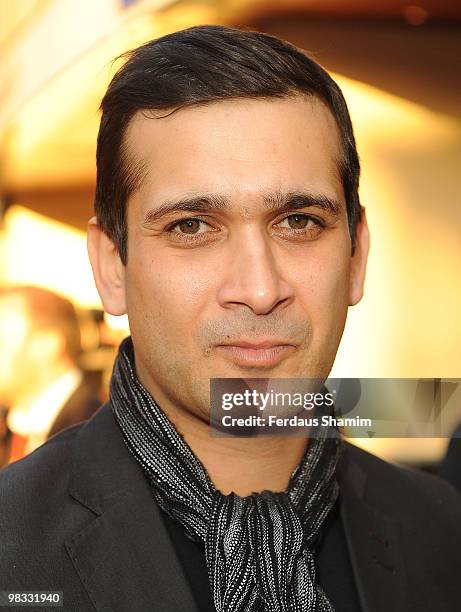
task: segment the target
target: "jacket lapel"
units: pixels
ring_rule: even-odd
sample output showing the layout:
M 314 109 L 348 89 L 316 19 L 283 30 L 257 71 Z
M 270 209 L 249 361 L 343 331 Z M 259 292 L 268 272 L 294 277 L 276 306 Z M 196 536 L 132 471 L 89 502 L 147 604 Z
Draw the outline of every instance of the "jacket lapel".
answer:
M 198 612 L 188 583 L 169 537 L 147 481 L 137 464 L 125 447 L 120 431 L 112 415 L 109 404 L 105 404 L 81 429 L 75 441 L 72 474 L 69 487 L 70 495 L 86 508 L 87 517 L 84 527 L 67 540 L 65 544 L 80 579 L 96 609 L 100 612 L 144 611 L 169 612 L 175 610 Z
M 341 514 L 354 575 L 363 612 L 406 612 L 410 608 L 407 599 L 408 590 L 404 555 L 400 542 L 398 521 L 370 503 L 368 493 L 371 486 L 363 469 L 354 459 L 350 444 L 345 443 L 346 451 L 341 471 Z
M 85 525 L 66 541 L 66 548 L 83 585 L 98 612 L 144 612 L 151 609 L 161 612 L 176 610 L 183 612 L 198 612 L 197 606 L 146 479 L 124 444 L 120 430 L 114 419 L 109 404 L 104 404 L 92 419 L 82 426 L 75 440 L 69 494 L 85 508 Z M 406 597 L 407 585 L 403 553 L 400 543 L 398 520 L 372 504 L 368 495 L 371 485 L 364 470 L 355 459 L 350 444 L 345 443 L 346 449 L 341 466 L 341 486 L 340 501 L 341 515 L 355 579 L 363 612 L 405 612 L 409 609 Z

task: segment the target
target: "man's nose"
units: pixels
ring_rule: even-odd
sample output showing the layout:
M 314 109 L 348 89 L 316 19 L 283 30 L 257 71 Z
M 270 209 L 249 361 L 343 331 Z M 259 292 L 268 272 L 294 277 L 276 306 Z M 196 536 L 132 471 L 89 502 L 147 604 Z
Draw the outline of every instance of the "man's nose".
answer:
M 270 238 L 255 228 L 252 228 L 240 236 L 234 238 L 229 246 L 229 251 L 223 262 L 225 268 L 222 282 L 218 290 L 218 300 L 221 306 L 228 308 L 232 308 L 242 305 L 249 307 L 256 314 L 268 314 L 277 307 L 287 306 L 293 299 L 294 295 L 293 288 L 283 277 L 283 262 L 277 259 L 274 245 L 270 243 Z

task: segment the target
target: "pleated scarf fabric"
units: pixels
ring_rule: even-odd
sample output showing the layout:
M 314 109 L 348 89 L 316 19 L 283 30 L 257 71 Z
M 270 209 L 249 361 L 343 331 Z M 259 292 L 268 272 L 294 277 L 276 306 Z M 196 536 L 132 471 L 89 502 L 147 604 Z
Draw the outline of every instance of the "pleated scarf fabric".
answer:
M 234 493 L 225 496 L 215 488 L 202 464 L 136 376 L 133 345 L 130 336 L 122 342 L 114 367 L 110 388 L 111 406 L 128 448 L 145 473 L 150 483 L 154 499 L 162 510 L 184 526 L 186 534 L 191 540 L 204 543 L 208 575 L 216 612 L 331 612 L 333 607 L 316 581 L 315 546 L 323 522 L 338 496 L 339 488 L 335 475 L 341 452 L 340 432 L 322 428 L 322 433 L 310 439 L 303 458 L 293 472 L 286 492 L 263 491 L 243 498 Z

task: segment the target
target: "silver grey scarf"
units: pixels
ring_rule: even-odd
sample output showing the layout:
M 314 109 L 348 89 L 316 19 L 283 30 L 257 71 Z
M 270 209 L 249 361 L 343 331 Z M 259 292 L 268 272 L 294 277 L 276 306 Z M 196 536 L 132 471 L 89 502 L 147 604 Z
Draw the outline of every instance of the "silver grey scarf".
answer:
M 111 406 L 128 448 L 147 476 L 156 502 L 163 511 L 183 525 L 186 534 L 191 540 L 204 543 L 207 569 L 216 612 L 330 612 L 334 609 L 316 580 L 314 549 L 321 525 L 337 498 L 339 489 L 335 474 L 341 451 L 339 432 L 322 428 L 319 437 L 311 438 L 301 461 L 292 474 L 286 492 L 263 491 L 243 498 L 233 493 L 226 495 L 215 489 L 204 467 L 170 421 L 135 375 L 134 351 L 131 338 L 126 338 L 121 344 L 112 375 L 110 390 Z

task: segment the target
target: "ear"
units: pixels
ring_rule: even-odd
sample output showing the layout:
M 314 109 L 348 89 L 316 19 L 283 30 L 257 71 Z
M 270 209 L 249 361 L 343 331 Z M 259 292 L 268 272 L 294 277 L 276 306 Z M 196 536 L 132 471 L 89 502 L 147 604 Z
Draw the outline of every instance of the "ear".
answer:
M 92 217 L 88 224 L 87 246 L 96 286 L 102 302 L 105 311 L 112 315 L 121 315 L 126 314 L 125 275 L 125 267 L 120 258 L 117 248 L 113 242 L 105 233 L 98 224 L 96 217 Z
M 349 305 L 352 306 L 358 303 L 361 299 L 363 295 L 364 282 L 369 249 L 369 232 L 365 209 L 362 205 L 361 210 L 361 217 L 360 221 L 357 225 L 356 232 L 356 245 L 354 254 L 351 258 L 350 280 L 349 289 Z

